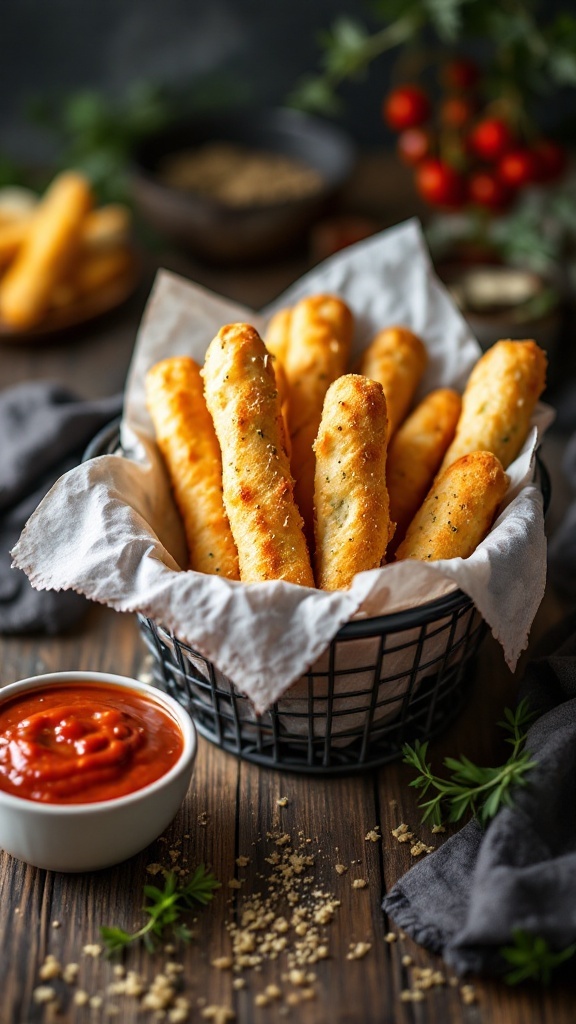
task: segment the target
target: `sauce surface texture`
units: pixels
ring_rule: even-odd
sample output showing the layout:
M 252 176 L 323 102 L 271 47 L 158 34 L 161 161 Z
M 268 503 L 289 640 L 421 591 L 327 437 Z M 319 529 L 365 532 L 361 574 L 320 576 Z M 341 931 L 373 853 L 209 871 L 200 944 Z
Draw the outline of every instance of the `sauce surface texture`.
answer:
M 0 706 L 0 789 L 10 794 L 35 801 L 60 804 L 104 801 L 134 792 L 163 776 L 176 763 L 183 749 L 183 738 L 178 724 L 158 704 L 142 695 L 111 684 L 79 682 L 53 685 L 25 691 Z

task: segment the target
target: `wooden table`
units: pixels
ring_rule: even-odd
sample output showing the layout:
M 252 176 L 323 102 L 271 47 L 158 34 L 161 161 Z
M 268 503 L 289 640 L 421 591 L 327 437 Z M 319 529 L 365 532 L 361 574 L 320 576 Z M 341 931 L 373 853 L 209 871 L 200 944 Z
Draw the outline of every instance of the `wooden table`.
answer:
M 157 880 L 147 871 L 150 864 L 189 866 L 207 862 L 223 884 L 212 905 L 198 913 L 192 942 L 172 953 L 130 949 L 124 966 L 140 972 L 148 985 L 169 959 L 184 966 L 178 982 L 190 1004 L 189 1020 L 225 1021 L 227 1007 L 242 1024 L 291 1020 L 321 1024 L 460 1024 L 570 1024 L 574 1019 L 574 989 L 556 985 L 550 990 L 511 990 L 503 984 L 473 979 L 475 1001 L 467 1003 L 459 984 L 451 984 L 452 972 L 408 939 L 380 912 L 381 897 L 413 863 L 408 844 L 399 844 L 390 831 L 405 821 L 427 842 L 439 843 L 445 838 L 420 825 L 408 767 L 395 763 L 357 777 L 331 779 L 307 777 L 265 770 L 235 759 L 201 739 L 193 780 L 183 808 L 164 836 L 140 855 L 113 869 L 86 875 L 63 875 L 37 870 L 0 853 L 0 1024 L 31 1024 L 37 1022 L 154 1021 L 154 1010 L 143 1010 L 137 997 L 110 993 L 107 986 L 118 981 L 113 962 L 83 953 L 83 947 L 99 942 L 99 925 L 115 924 L 132 931 L 142 923 L 143 885 Z M 246 987 L 234 988 L 235 973 L 211 964 L 231 951 L 227 923 L 238 919 L 238 908 L 251 893 L 265 891 L 271 866 L 266 860 L 277 847 L 268 835 L 287 833 L 313 857 L 314 886 L 341 902 L 325 929 L 328 956 L 305 970 L 315 976 L 298 984 L 286 977 L 284 954 L 244 973 Z M 113 393 L 123 386 L 147 285 L 122 313 L 70 339 L 43 346 L 0 348 L 0 378 L 3 386 L 25 379 L 52 377 L 75 386 L 86 397 Z M 146 670 L 146 653 L 133 617 L 91 605 L 80 626 L 56 638 L 33 636 L 0 639 L 2 684 L 36 673 L 58 670 L 98 670 L 136 676 Z M 461 751 L 486 763 L 496 763 L 504 752 L 494 726 L 505 706 L 513 701 L 519 679 L 506 669 L 499 646 L 489 637 L 478 655 L 472 696 L 465 712 L 434 746 L 434 759 Z M 300 254 L 268 269 L 231 272 L 209 270 L 168 254 L 162 262 L 230 296 L 259 307 L 300 274 L 307 259 Z M 448 983 L 425 990 L 421 1002 L 403 1001 L 402 992 L 413 987 L 414 966 L 440 969 Z M 551 518 L 557 521 L 565 495 L 557 468 L 564 440 L 551 434 L 544 451 L 553 473 L 555 492 Z M 40 968 L 49 953 L 62 965 L 80 964 L 76 984 L 40 979 Z M 562 602 L 549 591 L 534 624 L 533 642 L 565 612 Z M 58 1002 L 37 1003 L 33 994 L 40 984 L 54 987 Z M 350 946 L 368 942 L 372 948 L 360 959 L 347 959 Z M 262 995 L 268 985 L 277 985 L 283 994 L 261 1006 Z M 73 1000 L 77 990 L 86 991 L 92 1002 L 80 1007 Z M 364 838 L 377 825 L 383 837 L 373 842 Z M 227 886 L 235 876 L 243 879 L 240 891 Z M 353 888 L 354 877 L 367 880 L 365 889 Z M 244 867 L 236 866 L 238 856 L 250 859 Z M 344 874 L 336 872 L 336 863 L 348 866 Z M 391 930 L 396 941 L 385 941 Z

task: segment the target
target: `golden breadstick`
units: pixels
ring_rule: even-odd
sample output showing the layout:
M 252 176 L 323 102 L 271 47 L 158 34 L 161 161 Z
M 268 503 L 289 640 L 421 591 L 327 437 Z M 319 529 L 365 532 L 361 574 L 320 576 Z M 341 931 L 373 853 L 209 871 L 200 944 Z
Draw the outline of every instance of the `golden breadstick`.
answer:
M 314 446 L 316 457 L 315 490 L 316 579 L 318 587 L 325 590 L 347 589 L 356 573 L 377 567 L 381 564 L 393 528 L 390 522 L 388 494 L 386 484 L 387 418 L 385 395 L 381 385 L 361 375 L 348 374 L 337 379 L 327 391 L 318 436 Z
M 129 239 L 131 227 L 131 217 L 130 210 L 124 205 L 115 203 L 103 206 L 92 211 L 87 215 L 83 224 L 81 236 L 82 248 L 90 252 L 108 250 L 117 246 L 125 245 Z
M 175 357 L 166 359 L 152 367 L 145 378 L 147 405 L 155 427 L 157 442 L 167 467 L 175 498 L 183 520 L 189 553 L 189 569 L 239 580 L 238 557 L 223 503 L 221 454 L 211 418 L 207 409 L 198 365 L 190 357 Z
M 285 371 L 282 363 L 279 358 L 275 356 L 271 356 L 281 407 L 284 430 L 284 447 L 289 458 L 291 457 L 291 441 L 289 432 L 288 409 L 288 384 Z
M 283 424 L 279 396 L 271 359 L 263 342 L 253 327 L 240 323 L 224 326 L 208 347 L 203 372 L 207 405 L 212 417 L 222 453 L 224 502 L 238 550 L 241 580 L 248 583 L 274 579 L 281 579 L 311 587 L 315 585 L 302 527 L 302 520 L 293 498 L 293 486 L 288 457 L 283 446 Z
M 325 394 L 330 384 L 345 372 L 352 338 L 353 322 L 351 311 L 341 299 L 327 295 L 318 295 L 301 300 L 292 311 L 289 342 L 285 358 L 285 367 L 289 388 L 288 412 L 292 450 L 291 459 L 292 472 L 295 479 L 295 498 L 304 519 L 307 536 L 311 544 L 313 533 L 314 459 L 313 445 L 319 428 Z
M 389 425 L 389 436 L 392 436 L 408 412 L 416 390 L 427 364 L 427 354 L 424 344 L 413 332 L 402 326 L 391 326 L 379 332 L 364 353 L 360 362 L 359 372 L 372 379 L 379 381 L 383 386 L 387 401 Z
M 528 432 L 530 419 L 536 403 L 545 386 L 547 361 L 545 352 L 532 340 L 521 341 L 501 340 L 486 351 L 473 368 L 463 395 L 462 411 L 454 439 L 442 462 L 441 471 L 462 455 L 480 449 L 493 452 L 500 460 L 504 468 L 508 467 L 520 451 Z
M 66 274 L 79 247 L 83 219 L 93 202 L 89 182 L 80 174 L 70 171 L 61 174 L 51 185 L 33 217 L 30 230 L 15 259 L 0 283 L 0 316 L 12 326 L 22 329 L 32 326 L 40 320 L 48 309 L 54 287 Z
M 487 451 L 476 451 L 460 458 L 439 475 L 409 527 L 405 538 L 397 550 L 396 560 L 413 559 L 431 561 L 456 557 L 468 558 L 488 532 L 508 486 L 508 478 L 496 456 Z
M 29 231 L 33 218 L 32 214 L 20 219 L 8 222 L 4 224 L 0 224 L 0 267 L 4 267 L 13 260 L 21 247 Z
M 130 210 L 121 204 L 110 204 L 89 212 L 82 223 L 81 232 L 81 249 L 89 253 L 107 251 L 115 247 L 124 245 L 128 240 L 130 229 Z M 29 213 L 4 224 L 0 221 L 0 267 L 10 263 L 15 257 L 29 234 L 33 220 L 33 213 Z
M 456 391 L 449 389 L 438 389 L 428 394 L 401 425 L 392 439 L 389 447 L 386 473 L 390 504 L 390 518 L 396 525 L 395 534 L 387 553 L 388 560 L 403 538 L 410 522 L 426 496 L 447 448 L 453 438 L 461 408 L 461 397 Z
M 282 365 L 285 361 L 289 342 L 289 334 L 292 311 L 288 307 L 280 310 L 271 317 L 266 330 L 265 339 L 266 348 Z

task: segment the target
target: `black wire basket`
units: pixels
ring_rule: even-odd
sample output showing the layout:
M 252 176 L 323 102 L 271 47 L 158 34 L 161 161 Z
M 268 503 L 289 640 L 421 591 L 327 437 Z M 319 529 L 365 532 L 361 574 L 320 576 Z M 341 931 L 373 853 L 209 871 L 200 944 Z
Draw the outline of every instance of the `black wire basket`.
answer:
M 487 628 L 471 599 L 458 589 L 440 598 L 408 610 L 378 617 L 353 620 L 341 627 L 322 656 L 308 670 L 266 713 L 257 716 L 248 698 L 206 658 L 156 622 L 138 615 L 139 628 L 152 657 L 152 681 L 187 708 L 200 733 L 224 750 L 258 764 L 276 769 L 326 775 L 348 774 L 384 764 L 401 756 L 403 743 L 430 739 L 442 731 L 460 712 L 466 700 L 473 674 L 473 660 Z M 85 458 L 118 450 L 118 423 L 102 430 L 86 451 Z M 546 507 L 549 499 L 549 479 L 543 464 L 538 461 L 538 473 Z

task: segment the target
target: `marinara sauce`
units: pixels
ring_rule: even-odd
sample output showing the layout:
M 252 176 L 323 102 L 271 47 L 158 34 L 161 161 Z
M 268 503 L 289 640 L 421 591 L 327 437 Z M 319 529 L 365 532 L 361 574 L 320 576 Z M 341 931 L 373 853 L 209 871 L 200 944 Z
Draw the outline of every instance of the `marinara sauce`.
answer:
M 183 751 L 183 736 L 175 720 L 155 702 L 134 691 L 111 684 L 72 681 L 22 692 L 0 706 L 0 790 L 31 800 L 49 803 L 78 803 L 108 800 L 134 792 L 163 776 L 177 761 Z

